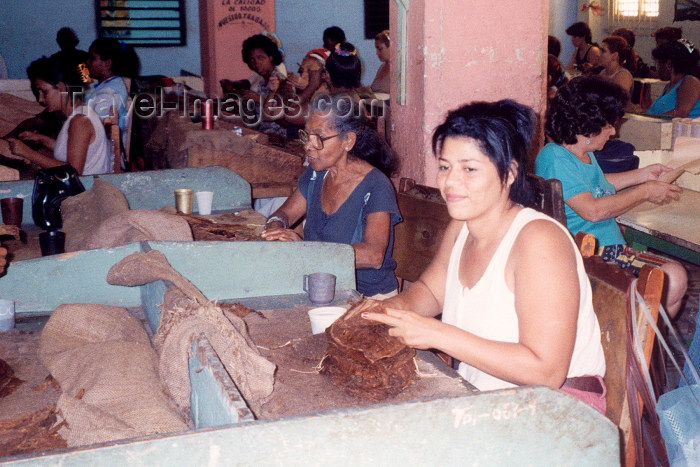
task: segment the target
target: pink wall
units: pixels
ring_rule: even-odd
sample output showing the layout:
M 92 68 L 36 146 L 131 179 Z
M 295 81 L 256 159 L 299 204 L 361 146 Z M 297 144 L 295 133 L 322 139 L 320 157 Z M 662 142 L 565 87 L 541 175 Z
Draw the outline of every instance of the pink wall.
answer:
M 235 1 L 227 0 L 200 0 L 200 31 L 202 74 L 204 79 L 205 91 L 210 96 L 221 94 L 219 81 L 224 78 L 236 80 L 248 78 L 252 72 L 242 60 L 241 55 L 242 42 L 251 35 L 257 34 L 265 30 L 275 32 L 274 0 L 263 0 L 256 5 L 237 5 Z
M 478 100 L 490 101 L 511 98 L 532 107 L 539 116 L 543 117 L 545 105 L 545 55 L 548 15 L 548 0 L 514 1 L 473 0 L 468 2 L 444 0 L 411 0 L 409 5 L 407 42 L 408 50 L 407 95 L 406 105 L 400 106 L 392 96 L 392 144 L 401 160 L 400 175 L 414 178 L 417 182 L 434 186 L 438 166 L 429 146 L 432 130 L 443 120 L 447 111 L 467 102 Z M 397 7 L 392 1 L 392 36 L 398 38 Z

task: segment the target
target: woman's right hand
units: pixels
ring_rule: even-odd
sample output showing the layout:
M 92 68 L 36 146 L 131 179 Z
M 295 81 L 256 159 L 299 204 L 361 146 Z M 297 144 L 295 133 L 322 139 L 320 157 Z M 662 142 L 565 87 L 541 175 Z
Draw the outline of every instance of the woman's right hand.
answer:
M 655 204 L 663 205 L 679 199 L 682 188 L 676 185 L 666 183 L 655 180 L 644 182 L 647 193 L 647 200 Z
M 22 131 L 18 136 L 18 138 L 24 141 L 32 141 L 39 142 L 43 144 L 46 140 L 47 136 L 29 131 Z
M 271 228 L 263 231 L 261 235 L 264 240 L 271 241 L 301 241 L 301 237 L 292 229 L 278 228 Z

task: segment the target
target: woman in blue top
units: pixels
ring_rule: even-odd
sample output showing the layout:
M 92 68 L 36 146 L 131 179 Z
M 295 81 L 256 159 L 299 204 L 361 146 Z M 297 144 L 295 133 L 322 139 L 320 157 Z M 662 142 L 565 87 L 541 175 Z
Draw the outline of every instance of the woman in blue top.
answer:
M 372 130 L 368 128 L 352 97 L 347 94 L 324 95 L 314 101 L 304 130 L 299 131 L 306 150 L 309 166 L 299 179 L 298 188 L 268 220 L 263 236 L 266 240 L 297 241 L 302 239 L 290 228 L 305 215 L 304 240 L 334 242 L 351 244 L 355 252 L 357 290 L 367 297 L 382 298 L 395 294 L 398 284 L 393 271 L 397 265 L 391 257 L 394 239 L 393 226 L 401 221 L 393 186 L 387 177 L 392 167 L 391 152 L 384 141 Z
M 596 77 L 579 77 L 572 80 L 560 89 L 547 110 L 545 127 L 547 135 L 551 140 L 539 153 L 535 162 L 535 172 L 545 179 L 559 179 L 562 183 L 568 229 L 574 235 L 582 231 L 592 234 L 597 238 L 603 258 L 607 261 L 613 261 L 636 272 L 636 268 L 643 262 L 651 262 L 665 270 L 667 285 L 664 297 L 664 305 L 672 316 L 678 312 L 687 287 L 687 273 L 681 265 L 664 258 L 655 257 L 649 260 L 639 257 L 638 253 L 624 245 L 625 241 L 615 220 L 617 216 L 646 201 L 658 204 L 666 204 L 679 198 L 680 187 L 659 181 L 659 177 L 672 169 L 659 163 L 627 172 L 603 174 L 592 151 L 600 150 L 615 132 L 615 124 L 623 115 L 628 96 L 624 90 L 615 84 Z
M 689 40 L 681 40 L 663 43 L 652 51 L 659 77 L 664 80 L 669 80 L 660 97 L 652 104 L 647 113 L 651 115 L 661 115 L 675 117 L 688 117 L 693 118 L 700 117 L 700 81 L 695 75 L 698 70 L 698 62 L 700 58 L 700 53 Z

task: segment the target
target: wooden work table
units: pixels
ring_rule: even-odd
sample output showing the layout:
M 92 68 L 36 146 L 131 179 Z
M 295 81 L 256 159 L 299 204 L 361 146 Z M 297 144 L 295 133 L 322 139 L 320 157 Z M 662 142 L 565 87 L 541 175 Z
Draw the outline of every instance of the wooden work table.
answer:
M 679 200 L 666 205 L 657 205 L 647 202 L 640 205 L 617 217 L 617 222 L 625 227 L 625 236 L 628 242 L 632 247 L 645 250 L 648 246 L 672 256 L 700 265 L 700 192 L 688 189 L 684 189 Z
M 226 167 L 243 177 L 251 186 L 253 199 L 290 195 L 304 169 L 303 163 L 304 159 L 303 149 L 296 141 L 275 144 L 268 135 L 225 121 L 217 121 L 213 130 L 203 130 L 201 123 L 193 123 L 189 117 L 181 116 L 174 112 L 168 112 L 158 123 L 146 147 L 153 160 L 154 168 L 174 168 L 216 166 Z

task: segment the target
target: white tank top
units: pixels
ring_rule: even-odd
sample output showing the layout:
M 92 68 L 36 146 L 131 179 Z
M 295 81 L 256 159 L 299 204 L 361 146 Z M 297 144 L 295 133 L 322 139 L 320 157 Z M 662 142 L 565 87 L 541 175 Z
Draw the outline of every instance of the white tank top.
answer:
M 564 227 L 553 219 L 533 209 L 524 208 L 516 216 L 479 281 L 470 289 L 462 286 L 459 280 L 459 263 L 463 248 L 469 232 L 466 223 L 457 238 L 450 257 L 448 268 L 442 321 L 486 339 L 514 343 L 519 342 L 518 319 L 515 309 L 513 292 L 508 288 L 504 278 L 505 267 L 513 245 L 522 228 L 532 220 L 545 219 L 554 223 L 562 229 L 571 240 L 571 247 L 578 252 L 577 247 Z M 599 325 L 593 309 L 591 287 L 580 255 L 576 254 L 577 269 L 580 289 L 580 298 L 576 340 L 567 377 L 590 375 L 605 375 L 605 363 Z M 512 387 L 516 385 L 490 375 L 462 362 L 458 370 L 460 375 L 480 390 L 492 390 Z
M 99 116 L 94 110 L 90 109 L 86 106 L 80 106 L 75 108 L 73 112 L 64 123 L 56 140 L 54 148 L 54 158 L 60 161 L 67 162 L 67 152 L 68 132 L 71 120 L 78 114 L 84 115 L 90 120 L 95 132 L 95 140 L 89 145 L 85 163 L 83 170 L 83 175 L 110 173 L 113 166 L 111 159 L 111 155 L 110 146 L 102 123 Z

